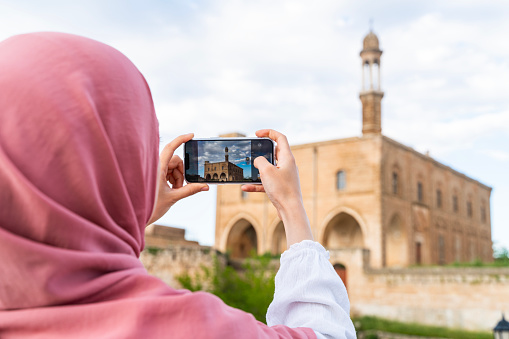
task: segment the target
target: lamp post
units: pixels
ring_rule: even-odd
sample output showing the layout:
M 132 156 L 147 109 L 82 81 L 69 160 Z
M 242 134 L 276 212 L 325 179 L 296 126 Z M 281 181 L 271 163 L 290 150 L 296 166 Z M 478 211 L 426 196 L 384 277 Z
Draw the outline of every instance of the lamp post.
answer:
M 509 339 L 509 322 L 505 320 L 504 315 L 503 313 L 502 316 L 502 320 L 497 324 L 493 330 L 494 332 L 494 339 Z

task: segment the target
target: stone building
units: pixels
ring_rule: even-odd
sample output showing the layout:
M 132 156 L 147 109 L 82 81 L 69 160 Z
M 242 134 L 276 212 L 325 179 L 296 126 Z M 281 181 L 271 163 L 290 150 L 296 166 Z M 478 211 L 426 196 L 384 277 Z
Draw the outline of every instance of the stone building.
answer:
M 154 224 L 151 224 L 145 228 L 145 248 L 157 248 L 161 249 L 166 248 L 173 246 L 201 246 L 198 242 L 186 240 L 185 235 L 185 229 Z
M 382 134 L 381 117 L 381 102 L 384 94 L 380 85 L 380 64 L 382 52 L 376 35 L 371 32 L 364 38 L 361 54 L 363 77 L 360 98 L 362 105 L 362 136 L 291 146 L 299 168 L 304 203 L 311 225 L 314 238 L 330 250 L 369 249 L 369 265 L 374 268 L 418 265 L 443 264 L 476 260 L 492 261 L 492 251 L 490 212 L 490 200 L 491 188 L 433 159 Z M 283 225 L 265 194 L 243 193 L 237 185 L 218 186 L 217 200 L 215 248 L 221 251 L 230 251 L 233 257 L 246 257 L 251 251 L 280 253 L 287 248 Z M 331 257 L 331 262 L 348 266 L 344 259 Z
M 210 163 L 209 161 L 205 161 L 204 168 L 204 176 L 206 181 L 242 181 L 244 177 L 242 168 L 230 162 L 229 163 L 228 147 L 225 147 L 225 161 L 221 162 Z

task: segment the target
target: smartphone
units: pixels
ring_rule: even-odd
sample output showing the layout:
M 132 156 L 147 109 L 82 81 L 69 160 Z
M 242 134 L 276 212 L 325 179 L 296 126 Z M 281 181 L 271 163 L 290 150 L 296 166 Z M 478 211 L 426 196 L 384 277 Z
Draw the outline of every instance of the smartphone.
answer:
M 184 144 L 184 150 L 185 180 L 189 183 L 232 184 L 244 184 L 249 183 L 260 184 L 261 182 L 259 171 L 253 164 L 254 159 L 260 156 L 265 157 L 271 164 L 275 164 L 275 144 L 270 138 L 210 138 L 206 139 L 192 139 Z

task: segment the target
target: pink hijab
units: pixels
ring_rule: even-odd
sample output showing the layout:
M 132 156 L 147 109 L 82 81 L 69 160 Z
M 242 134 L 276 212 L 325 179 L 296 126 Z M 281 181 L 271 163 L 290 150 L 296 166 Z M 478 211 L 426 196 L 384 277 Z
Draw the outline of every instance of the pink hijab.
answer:
M 9 338 L 315 338 L 314 332 L 307 328 L 268 327 L 256 321 L 252 315 L 229 307 L 213 295 L 172 289 L 156 278 L 148 275 L 138 258 L 144 244 L 144 229 L 154 206 L 158 160 L 158 125 L 149 89 L 143 77 L 133 64 L 117 50 L 93 40 L 61 33 L 37 33 L 13 37 L 0 43 L 0 338 Z

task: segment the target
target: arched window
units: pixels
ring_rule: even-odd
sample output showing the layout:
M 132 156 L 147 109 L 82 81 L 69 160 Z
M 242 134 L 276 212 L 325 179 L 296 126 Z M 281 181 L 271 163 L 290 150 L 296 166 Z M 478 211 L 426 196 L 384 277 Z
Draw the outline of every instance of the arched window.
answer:
M 455 193 L 455 195 L 453 195 L 453 210 L 456 214 L 458 211 L 458 197 Z
M 398 180 L 399 182 L 398 174 L 397 172 L 393 172 L 392 175 L 392 193 L 396 195 L 398 195 L 399 189 Z
M 336 186 L 337 190 L 345 190 L 346 188 L 346 172 L 342 170 L 341 170 L 337 172 L 337 178 Z
M 467 201 L 467 213 L 468 217 L 470 217 L 471 218 L 473 214 L 472 207 L 472 203 L 471 201 Z
M 423 202 L 423 187 L 422 182 L 419 181 L 417 184 L 417 199 L 419 202 Z
M 483 223 L 487 222 L 486 221 L 486 210 L 484 200 L 481 205 L 480 211 L 481 221 Z
M 442 193 L 440 189 L 437 189 L 436 194 L 436 200 L 437 208 L 442 208 Z

